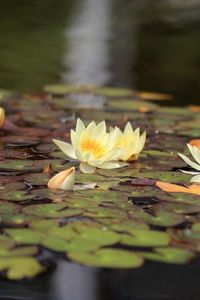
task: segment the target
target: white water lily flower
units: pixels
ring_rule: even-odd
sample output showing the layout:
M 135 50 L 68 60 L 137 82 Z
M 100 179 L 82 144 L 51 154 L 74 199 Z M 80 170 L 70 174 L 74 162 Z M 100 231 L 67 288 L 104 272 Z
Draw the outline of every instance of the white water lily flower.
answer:
M 52 189 L 72 190 L 74 189 L 75 179 L 75 169 L 76 168 L 72 167 L 68 169 L 58 173 L 53 178 L 52 177 L 48 183 L 48 187 Z
M 4 124 L 5 118 L 5 112 L 4 108 L 0 107 L 0 128 L 2 128 Z
M 80 168 L 83 173 L 94 173 L 96 168 L 107 169 L 112 169 L 121 167 L 127 165 L 127 164 L 117 161 L 122 153 L 122 149 L 117 149 L 115 148 L 117 130 L 113 130 L 110 134 L 106 132 L 106 126 L 105 121 L 97 124 L 93 121 L 86 127 L 82 121 L 79 118 L 77 121 L 76 130 L 71 130 L 71 139 L 72 145 L 68 143 L 58 140 L 54 139 L 53 142 L 68 156 L 75 159 L 81 161 Z
M 121 148 L 124 150 L 123 151 L 119 157 L 120 160 L 127 161 L 134 161 L 138 159 L 139 155 L 143 149 L 145 144 L 146 138 L 146 132 L 143 132 L 142 136 L 141 134 L 140 136 L 140 130 L 138 127 L 135 131 L 133 129 L 130 122 L 128 122 L 125 127 L 124 131 L 123 132 L 118 128 L 114 128 L 117 132 L 116 143 L 116 148 Z
M 194 169 L 198 171 L 199 171 L 199 172 L 181 171 L 188 174 L 194 175 L 190 181 L 196 183 L 200 183 L 200 154 L 200 149 L 199 149 L 195 146 L 193 146 L 189 144 L 187 144 L 187 145 L 192 156 L 196 162 L 195 162 L 191 160 L 186 156 L 180 153 L 177 154 L 190 166 Z

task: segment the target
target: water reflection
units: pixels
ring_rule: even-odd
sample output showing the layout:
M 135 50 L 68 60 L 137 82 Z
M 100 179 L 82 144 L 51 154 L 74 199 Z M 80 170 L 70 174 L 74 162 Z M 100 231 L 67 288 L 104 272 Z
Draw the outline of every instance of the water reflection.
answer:
M 49 300 L 48 292 L 49 288 L 49 284 L 48 277 L 43 277 L 42 280 L 31 281 L 23 282 L 12 282 L 0 280 L 0 300 Z
M 105 84 L 108 80 L 110 76 L 108 70 L 108 64 L 110 59 L 108 49 L 108 45 L 110 33 L 110 23 L 111 19 L 110 14 L 110 0 L 85 0 L 79 8 L 77 14 L 73 19 L 69 29 L 67 27 L 65 34 L 67 47 L 64 62 L 66 69 L 62 77 L 64 82 L 68 82 L 78 84 L 93 84 L 98 85 Z
M 52 279 L 52 291 L 51 296 L 49 300 L 88 300 L 96 300 L 97 293 L 96 288 L 96 271 L 92 269 L 79 266 L 72 263 L 68 263 L 60 261 L 57 266 L 57 270 Z

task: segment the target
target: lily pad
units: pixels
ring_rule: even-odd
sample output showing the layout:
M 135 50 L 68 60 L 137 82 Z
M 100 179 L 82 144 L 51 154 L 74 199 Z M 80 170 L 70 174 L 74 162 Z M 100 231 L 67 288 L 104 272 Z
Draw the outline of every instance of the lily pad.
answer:
M 6 271 L 7 275 L 8 278 L 14 280 L 20 280 L 29 277 L 34 277 L 45 270 L 45 268 L 40 264 L 36 258 L 34 258 L 25 256 L 23 257 L 0 257 L 0 270 L 2 271 Z
M 18 160 L 12 159 L 14 160 L 8 160 L 0 161 L 0 170 L 3 171 L 10 171 L 25 172 L 32 172 L 41 171 L 42 169 L 41 167 L 37 166 L 34 165 L 34 161 L 28 160 Z
M 169 235 L 167 233 L 163 232 L 156 231 L 152 230 L 139 230 L 135 229 L 137 230 L 132 230 L 132 235 L 122 235 L 121 242 L 124 245 L 134 246 L 149 247 L 165 246 L 169 245 L 170 239 Z
M 35 195 L 28 194 L 27 191 L 12 191 L 8 192 L 0 192 L 0 199 L 13 201 L 16 202 L 24 201 L 36 198 L 33 196 Z
M 44 87 L 44 91 L 48 93 L 50 93 L 56 95 L 64 95 L 72 93 L 76 93 L 81 92 L 81 86 L 70 85 L 62 84 L 50 84 L 52 85 L 47 85 Z M 83 90 L 84 92 L 84 88 L 82 88 Z
M 151 260 L 168 263 L 179 264 L 184 264 L 188 262 L 193 258 L 194 258 L 194 254 L 190 251 L 183 249 L 173 247 L 168 247 L 166 248 L 156 248 L 154 252 L 140 252 L 141 255 L 145 258 Z
M 23 208 L 23 212 L 27 214 L 32 214 L 38 216 L 50 218 L 73 217 L 72 216 L 80 215 L 82 212 L 82 210 L 80 209 L 68 209 L 66 205 L 66 203 L 57 203 L 55 204 L 46 204 L 30 205 L 26 207 Z
M 133 252 L 126 251 L 124 250 L 112 249 L 106 248 L 108 249 L 103 249 L 90 254 L 88 253 L 80 253 L 72 252 L 68 253 L 68 257 L 73 260 L 78 262 L 79 263 L 89 266 L 97 267 L 112 268 L 135 268 L 139 267 L 143 264 L 143 260 L 142 257 L 137 254 Z
M 114 87 L 100 87 L 102 88 L 97 88 L 94 90 L 92 91 L 96 94 L 101 95 L 107 97 L 126 97 L 131 96 L 135 93 L 132 90 L 124 88 Z
M 44 239 L 45 235 L 44 233 L 31 229 L 6 229 L 5 232 L 7 234 L 14 239 L 15 242 L 22 244 L 38 244 Z

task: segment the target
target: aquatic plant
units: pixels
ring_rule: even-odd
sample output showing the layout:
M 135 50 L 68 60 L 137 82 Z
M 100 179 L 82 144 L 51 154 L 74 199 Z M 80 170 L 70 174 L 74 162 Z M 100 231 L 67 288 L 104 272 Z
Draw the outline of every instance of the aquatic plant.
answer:
M 180 153 L 177 154 L 190 166 L 194 169 L 198 171 L 199 171 L 199 172 L 187 171 L 182 171 L 184 172 L 195 176 L 192 177 L 190 181 L 193 182 L 200 183 L 200 155 L 200 150 L 195 146 L 193 146 L 189 144 L 187 144 L 189 150 L 192 156 L 196 162 L 193 161 L 186 156 Z

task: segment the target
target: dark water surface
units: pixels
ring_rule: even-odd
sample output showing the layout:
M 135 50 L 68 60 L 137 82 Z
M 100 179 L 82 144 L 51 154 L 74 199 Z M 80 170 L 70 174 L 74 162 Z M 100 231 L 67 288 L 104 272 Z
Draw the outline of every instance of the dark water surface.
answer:
M 0 15 L 0 87 L 8 89 L 39 91 L 44 84 L 58 82 L 68 82 L 84 84 L 106 84 L 131 87 L 138 89 L 174 94 L 177 101 L 173 104 L 199 103 L 200 87 L 199 83 L 200 73 L 200 0 L 194 0 L 187 1 L 181 0 L 86 0 L 79 1 L 66 0 L 1 0 Z
M 199 287 L 200 263 L 196 262 L 195 264 L 184 266 L 169 265 L 156 263 L 149 263 L 141 268 L 133 270 L 102 270 L 86 268 L 64 261 L 60 261 L 57 265 L 57 269 L 44 276 L 42 276 L 34 281 L 28 281 L 21 283 L 0 281 L 0 299 L 19 300 L 199 300 L 200 296 Z

